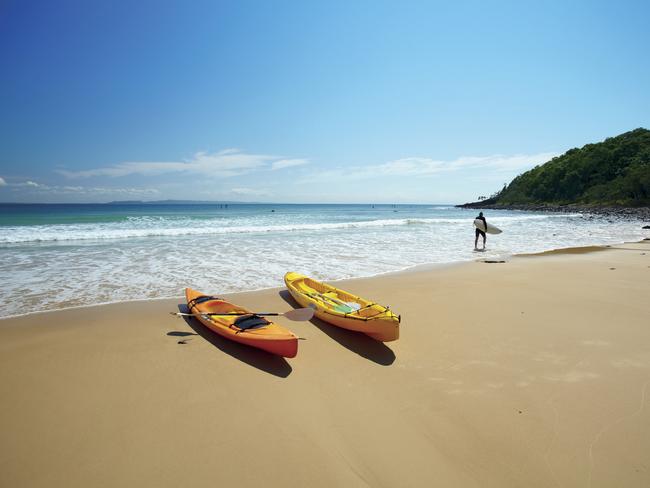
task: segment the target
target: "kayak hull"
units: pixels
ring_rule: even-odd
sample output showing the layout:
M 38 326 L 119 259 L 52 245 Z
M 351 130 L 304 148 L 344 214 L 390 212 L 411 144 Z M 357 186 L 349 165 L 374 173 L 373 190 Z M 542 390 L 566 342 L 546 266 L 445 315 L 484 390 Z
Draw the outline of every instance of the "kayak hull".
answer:
M 381 342 L 388 342 L 397 340 L 399 336 L 400 317 L 386 307 L 354 295 L 330 285 L 312 279 L 298 273 L 288 272 L 284 278 L 287 288 L 297 303 L 304 307 L 311 307 L 315 309 L 314 315 L 318 318 L 333 325 L 349 330 L 363 333 Z
M 288 358 L 292 358 L 297 355 L 298 337 L 286 328 L 272 322 L 259 328 L 241 330 L 234 324 L 239 316 L 220 316 L 198 315 L 194 317 L 201 322 L 207 328 L 225 338 L 233 341 L 263 350 L 272 354 Z M 215 298 L 197 304 L 196 300 L 206 295 L 187 287 L 185 293 L 190 313 L 196 314 L 225 313 L 251 314 L 252 313 L 243 307 L 235 305 L 224 300 Z

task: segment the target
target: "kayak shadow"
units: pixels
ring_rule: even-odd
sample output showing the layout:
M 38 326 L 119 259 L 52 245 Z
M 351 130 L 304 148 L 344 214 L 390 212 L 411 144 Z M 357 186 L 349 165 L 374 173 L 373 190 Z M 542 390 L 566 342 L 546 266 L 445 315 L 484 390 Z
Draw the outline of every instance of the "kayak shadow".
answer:
M 198 335 L 198 334 L 194 332 L 175 331 L 171 331 L 167 333 L 168 336 L 179 337 L 185 337 L 189 336 Z
M 363 333 L 347 330 L 327 323 L 315 317 L 309 321 L 324 333 L 344 347 L 353 352 L 367 359 L 384 366 L 389 366 L 395 361 L 396 357 L 393 351 L 382 342 L 373 339 Z M 295 300 L 287 290 L 281 290 L 279 294 L 288 304 L 295 308 L 302 307 Z
M 249 346 L 225 339 L 218 334 L 205 327 L 199 320 L 193 317 L 183 317 L 188 326 L 198 335 L 210 343 L 219 350 L 247 364 L 260 370 L 278 377 L 286 378 L 292 372 L 292 368 L 285 358 L 262 351 Z M 179 304 L 178 308 L 181 313 L 189 313 L 188 307 L 184 304 Z

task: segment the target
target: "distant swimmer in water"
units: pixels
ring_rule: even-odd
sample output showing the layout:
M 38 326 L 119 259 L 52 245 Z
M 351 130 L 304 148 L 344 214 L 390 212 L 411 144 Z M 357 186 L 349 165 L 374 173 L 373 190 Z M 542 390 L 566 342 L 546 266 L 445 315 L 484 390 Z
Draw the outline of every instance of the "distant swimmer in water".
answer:
M 480 249 L 477 248 L 479 236 L 482 236 L 483 242 L 483 248 L 481 249 L 485 250 L 486 238 L 486 232 L 476 227 L 475 232 L 475 246 L 474 250 L 476 251 Z M 483 222 L 483 226 L 486 231 L 487 229 L 487 223 L 485 217 L 483 216 L 483 212 L 480 212 L 476 219 L 480 220 Z

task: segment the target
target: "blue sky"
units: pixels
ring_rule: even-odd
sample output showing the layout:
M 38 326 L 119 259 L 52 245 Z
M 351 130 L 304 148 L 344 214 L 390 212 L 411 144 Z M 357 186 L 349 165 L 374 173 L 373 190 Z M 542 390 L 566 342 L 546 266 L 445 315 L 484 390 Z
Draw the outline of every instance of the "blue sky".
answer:
M 492 193 L 518 174 L 570 149 L 639 127 L 650 127 L 650 64 L 648 60 L 650 4 L 646 2 L 560 2 L 202 1 L 4 1 L 0 10 L 0 201 L 63 202 L 97 202 L 120 200 L 194 199 L 286 202 L 459 203 Z

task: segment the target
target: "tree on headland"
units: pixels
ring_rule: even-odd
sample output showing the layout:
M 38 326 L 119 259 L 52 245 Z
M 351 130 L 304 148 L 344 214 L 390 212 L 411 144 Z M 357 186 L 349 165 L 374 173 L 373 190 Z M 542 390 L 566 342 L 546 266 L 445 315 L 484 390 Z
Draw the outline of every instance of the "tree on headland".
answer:
M 512 205 L 545 204 L 558 205 L 573 204 L 627 206 L 646 206 L 650 204 L 650 130 L 640 128 L 595 144 L 588 144 L 581 148 L 574 148 L 544 164 L 536 167 L 518 176 L 502 189 L 481 203 L 491 205 Z

